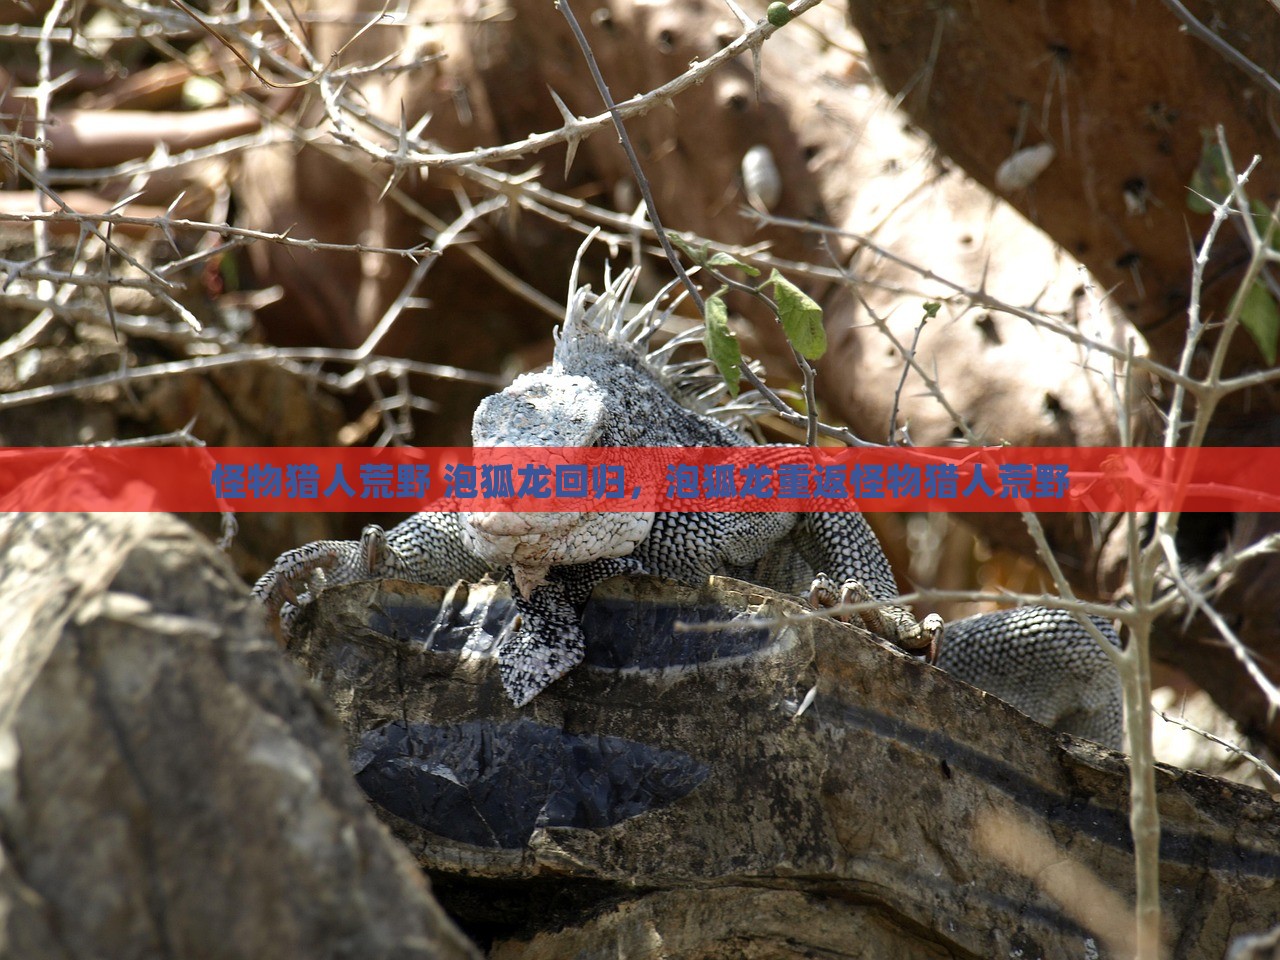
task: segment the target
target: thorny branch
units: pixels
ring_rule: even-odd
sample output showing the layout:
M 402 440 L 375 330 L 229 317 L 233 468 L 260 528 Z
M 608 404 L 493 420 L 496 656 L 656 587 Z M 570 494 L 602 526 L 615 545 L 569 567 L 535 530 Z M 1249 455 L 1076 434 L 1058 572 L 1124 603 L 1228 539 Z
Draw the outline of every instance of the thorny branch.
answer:
M 1280 83 L 1267 71 L 1251 60 L 1192 14 L 1188 8 L 1179 0 L 1161 0 L 1185 26 L 1191 33 L 1214 49 L 1228 61 L 1241 70 L 1257 84 L 1273 96 L 1280 95 Z
M 0 222 L 27 223 L 51 223 L 104 224 L 153 228 L 170 237 L 177 230 L 188 230 L 244 240 L 256 240 L 310 251 L 331 251 L 357 253 L 372 253 L 414 259 L 424 256 L 435 256 L 439 253 L 426 243 L 407 248 L 388 247 L 357 242 L 349 243 L 326 242 L 311 238 L 292 237 L 288 232 L 266 232 L 239 227 L 223 222 L 210 222 L 170 216 L 139 217 L 120 213 L 80 213 L 68 208 L 55 211 L 24 213 L 9 213 L 0 211 Z M 161 276 L 174 270 L 174 264 L 167 264 L 155 270 Z
M 1156 714 L 1164 721 L 1184 729 L 1221 746 L 1229 752 L 1241 757 L 1250 763 L 1280 788 L 1280 772 L 1256 755 L 1238 744 L 1227 740 L 1212 732 L 1193 724 L 1181 717 L 1172 717 L 1166 711 L 1155 710 Z
M 623 147 L 641 192 L 650 223 L 654 229 L 669 263 L 701 313 L 705 311 L 705 305 L 700 292 L 684 268 L 663 227 L 648 179 L 645 175 L 638 156 L 627 132 L 621 112 L 615 102 L 596 61 L 594 54 L 573 13 L 569 0 L 556 0 L 557 6 L 567 21 L 582 51 L 593 79 L 604 103 Z
M 383 429 L 380 443 L 407 437 L 406 412 L 424 404 L 408 390 L 408 373 L 500 386 L 501 380 L 445 366 L 378 356 L 373 351 L 416 294 L 433 263 L 475 221 L 511 204 L 582 234 L 604 227 L 607 241 L 621 245 L 643 236 L 649 248 L 669 246 L 623 123 L 675 98 L 742 52 L 755 53 L 776 28 L 764 21 L 751 25 L 731 44 L 662 85 L 615 105 L 597 68 L 593 71 L 607 110 L 589 119 L 566 115 L 561 127 L 497 146 L 449 151 L 426 138 L 426 118 L 411 126 L 378 118 L 362 99 L 358 81 L 410 67 L 389 62 L 345 65 L 316 55 L 308 36 L 273 8 L 193 19 L 170 8 L 112 3 L 125 26 L 120 36 L 142 37 L 173 61 L 192 62 L 175 44 L 210 27 L 258 77 L 319 92 L 326 123 L 309 128 L 235 89 L 226 95 L 259 111 L 266 121 L 262 132 L 167 156 L 159 154 L 104 170 L 51 170 L 45 134 L 60 81 L 53 73 L 53 44 L 85 45 L 78 31 L 58 25 L 68 10 L 66 0 L 55 0 L 39 29 L 0 25 L 0 37 L 35 42 L 39 63 L 33 136 L 5 135 L 2 142 L 19 174 L 35 188 L 38 207 L 32 213 L 0 214 L 0 221 L 32 223 L 36 249 L 30 261 L 5 260 L 4 302 L 37 316 L 0 347 L 0 360 L 36 344 L 57 318 L 102 319 L 111 287 L 147 289 L 190 324 L 195 320 L 171 293 L 172 277 L 209 254 L 201 250 L 157 268 L 137 259 L 112 235 L 111 227 L 149 227 L 173 240 L 181 231 L 217 236 L 235 243 L 272 243 L 305 252 L 324 250 L 408 258 L 416 263 L 406 284 L 361 346 L 352 350 L 249 346 L 217 331 L 206 333 L 123 311 L 115 317 L 120 329 L 185 344 L 216 344 L 222 352 L 11 392 L 0 398 L 2 410 L 93 390 L 249 363 L 273 364 L 336 390 L 368 389 Z M 289 141 L 320 150 L 386 191 L 386 197 L 428 228 L 435 243 L 399 248 L 357 242 L 326 242 L 171 215 L 138 218 L 119 208 L 100 215 L 77 211 L 62 199 L 55 186 L 130 180 L 182 165 Z M 1253 655 L 1212 607 L 1212 586 L 1224 576 L 1280 546 L 1279 535 L 1210 561 L 1202 571 L 1181 571 L 1174 540 L 1179 518 L 1175 513 L 1149 518 L 1156 533 L 1147 536 L 1138 518 L 1126 518 L 1132 583 L 1126 605 L 1119 608 L 1075 598 L 1037 518 L 1029 513 L 1025 522 L 1060 595 L 1048 598 L 1027 593 L 917 591 L 894 602 L 957 600 L 1050 605 L 1080 615 L 1111 616 L 1130 631 L 1123 652 L 1104 646 L 1124 675 L 1134 773 L 1133 832 L 1138 845 L 1140 944 L 1149 957 L 1158 949 L 1159 903 L 1155 900 L 1158 833 L 1151 768 L 1149 631 L 1155 619 L 1182 603 L 1204 614 L 1277 709 L 1280 692 L 1265 676 Z M 762 224 L 849 239 L 870 253 L 911 270 L 923 283 L 942 285 L 958 301 L 1009 313 L 1111 361 L 1124 374 L 1125 388 L 1112 387 L 1120 411 L 1133 402 L 1130 390 L 1137 371 L 1172 385 L 1163 444 L 1201 443 L 1218 402 L 1227 394 L 1280 379 L 1280 369 L 1230 376 L 1222 373 L 1226 347 L 1240 323 L 1240 297 L 1220 328 L 1211 328 L 1200 315 L 1200 295 L 1210 251 L 1222 225 L 1235 216 L 1246 228 L 1253 253 L 1244 283 L 1251 283 L 1278 256 L 1257 232 L 1244 189 L 1256 160 L 1234 179 L 1232 195 L 1215 206 L 1213 222 L 1193 261 L 1187 344 L 1176 369 L 1094 337 L 1063 321 L 941 276 L 853 231 L 766 214 L 747 213 Z M 622 136 L 649 209 L 648 223 L 545 187 L 535 176 L 498 171 L 489 165 L 528 156 L 560 143 L 570 145 L 611 126 Z M 408 169 L 450 168 L 491 195 L 448 223 L 398 189 L 399 174 Z M 853 274 L 833 254 L 830 266 L 787 261 L 759 248 L 711 244 L 745 261 L 800 276 L 849 284 L 856 291 L 874 281 Z M 906 345 L 863 299 L 867 315 L 903 360 L 904 380 L 909 370 L 953 418 L 970 444 L 978 441 L 936 377 L 916 359 L 916 341 Z M 457 246 L 496 280 L 552 316 L 561 309 L 473 245 Z M 798 414 L 744 366 L 744 374 L 787 422 L 851 444 L 865 443 L 847 430 Z M 71 269 L 50 266 L 49 227 L 72 223 L 81 231 Z M 1206 347 L 1209 330 L 1216 333 L 1207 374 L 1193 376 L 1192 354 Z M 122 277 L 111 269 L 112 261 L 132 266 L 141 276 Z M 76 292 L 99 290 L 104 310 Z M 798 0 L 790 9 L 800 15 L 820 0 Z M 373 28 L 367 17 L 350 23 L 356 32 Z M 580 29 L 574 29 L 588 61 L 593 56 Z M 1270 75 L 1258 78 L 1270 91 L 1280 92 Z M 100 273 L 88 267 L 94 255 L 103 256 Z M 805 380 L 810 413 L 814 409 L 811 379 Z

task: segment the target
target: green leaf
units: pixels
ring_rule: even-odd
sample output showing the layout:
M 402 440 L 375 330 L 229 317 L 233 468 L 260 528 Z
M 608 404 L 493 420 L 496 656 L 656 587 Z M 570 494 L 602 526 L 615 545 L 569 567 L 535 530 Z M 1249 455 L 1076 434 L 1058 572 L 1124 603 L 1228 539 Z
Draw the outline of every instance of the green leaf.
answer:
M 760 270 L 724 252 L 716 252 L 706 263 L 707 267 L 730 266 L 739 269 L 750 276 L 755 277 L 760 275 Z
M 941 307 L 941 302 L 928 301 L 923 304 L 923 311 L 926 319 L 932 319 L 936 317 Z
M 1216 136 L 1212 131 L 1202 130 L 1202 150 L 1200 160 L 1190 180 L 1187 206 L 1193 213 L 1208 214 L 1213 212 L 1214 206 L 1226 198 L 1232 190 L 1232 184 L 1221 148 Z
M 236 292 L 241 291 L 238 265 L 232 252 L 227 252 L 220 257 L 218 263 L 218 271 L 223 280 L 225 289 L 230 292 Z
M 705 301 L 705 325 L 704 342 L 708 356 L 719 370 L 732 397 L 738 397 L 741 372 L 741 351 L 736 336 L 729 328 L 727 306 L 722 296 L 726 288 L 722 288 Z
M 1275 366 L 1277 354 L 1277 341 L 1280 336 L 1280 311 L 1263 281 L 1260 278 L 1253 283 L 1245 294 L 1240 313 L 1240 320 L 1242 324 L 1251 335 L 1269 365 Z
M 822 308 L 812 299 L 784 277 L 775 268 L 766 284 L 772 284 L 778 311 L 785 335 L 791 344 L 801 355 L 810 360 L 820 359 L 826 351 L 827 345 Z
M 666 231 L 667 238 L 673 245 L 681 251 L 695 264 L 701 266 L 706 265 L 709 253 L 708 245 L 704 243 L 701 247 L 697 247 L 674 231 Z

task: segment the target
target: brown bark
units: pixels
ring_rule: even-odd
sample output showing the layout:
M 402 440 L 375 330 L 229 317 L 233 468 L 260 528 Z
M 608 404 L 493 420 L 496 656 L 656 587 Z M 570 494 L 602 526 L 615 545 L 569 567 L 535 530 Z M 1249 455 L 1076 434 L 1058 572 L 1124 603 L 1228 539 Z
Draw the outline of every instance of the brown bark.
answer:
M 984 186 L 1002 196 L 1086 265 L 1138 326 L 1158 358 L 1172 364 L 1182 347 L 1190 271 L 1189 243 L 1202 237 L 1210 218 L 1188 210 L 1189 187 L 1201 156 L 1204 133 L 1221 124 L 1240 167 L 1256 154 L 1268 155 L 1274 142 L 1268 94 L 1216 52 L 1181 29 L 1179 21 L 1160 0 L 1144 0 L 1122 5 L 1100 2 L 1045 7 L 982 1 L 940 11 L 925 3 L 882 4 L 852 0 L 849 14 L 866 41 L 869 58 L 890 90 L 904 93 L 903 106 L 944 152 Z M 1226 40 L 1263 66 L 1280 58 L 1280 20 L 1265 0 L 1228 3 L 1209 1 L 1188 4 Z M 1025 189 L 1000 191 L 995 181 L 998 167 L 1019 148 L 1042 143 L 1053 144 L 1058 155 L 1040 177 Z M 1239 238 L 1226 231 L 1212 262 L 1205 299 L 1211 310 L 1234 291 L 1232 280 L 1246 252 Z M 1250 194 L 1270 207 L 1280 196 L 1280 172 L 1264 161 L 1251 182 Z M 1232 360 L 1237 369 L 1261 364 L 1256 348 L 1242 337 Z

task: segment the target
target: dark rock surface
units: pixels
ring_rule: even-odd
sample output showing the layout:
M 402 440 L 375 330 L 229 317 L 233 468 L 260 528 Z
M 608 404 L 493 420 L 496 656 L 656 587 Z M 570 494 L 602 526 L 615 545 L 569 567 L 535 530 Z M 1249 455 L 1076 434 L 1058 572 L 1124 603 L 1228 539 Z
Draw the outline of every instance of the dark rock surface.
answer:
M 356 584 L 327 591 L 291 649 L 339 707 L 360 777 L 387 821 L 431 875 L 441 901 L 495 957 L 823 957 L 1129 956 L 1133 878 L 1125 757 L 1044 729 L 1001 702 L 836 622 L 806 617 L 792 600 L 721 578 L 701 591 L 640 577 L 602 585 L 586 609 L 588 661 L 520 711 L 505 701 L 490 652 L 510 617 L 504 587 L 460 584 L 450 590 L 391 582 Z M 1162 877 L 1172 956 L 1220 958 L 1234 937 L 1280 922 L 1280 807 L 1263 793 L 1183 771 L 1161 769 Z M 772 625 L 707 624 L 746 616 L 773 618 Z

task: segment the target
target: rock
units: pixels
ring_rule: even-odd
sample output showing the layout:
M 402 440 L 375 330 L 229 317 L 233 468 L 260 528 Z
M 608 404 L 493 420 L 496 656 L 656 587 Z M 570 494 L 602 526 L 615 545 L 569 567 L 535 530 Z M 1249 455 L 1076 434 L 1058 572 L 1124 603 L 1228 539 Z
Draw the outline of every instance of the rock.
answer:
M 333 714 L 267 636 L 260 611 L 222 557 L 177 520 L 159 515 L 9 515 L 3 519 L 0 604 L 7 614 L 0 632 L 0 956 L 28 959 L 159 957 L 474 958 L 479 955 L 443 914 L 408 856 L 379 826 L 350 779 Z
M 1001 702 L 837 622 L 809 617 L 788 598 L 722 578 L 700 591 L 644 577 L 602 584 L 584 613 L 587 661 L 520 711 L 506 702 L 490 652 L 511 618 L 505 587 L 460 584 L 449 590 L 387 581 L 329 589 L 305 616 L 292 652 L 339 706 L 360 782 L 430 875 L 445 909 L 502 960 L 560 957 L 1131 956 L 1133 876 L 1125 757 L 1041 727 Z M 1258 790 L 1160 767 L 1164 899 L 1173 956 L 1219 958 L 1234 936 L 1280 922 L 1280 807 Z

